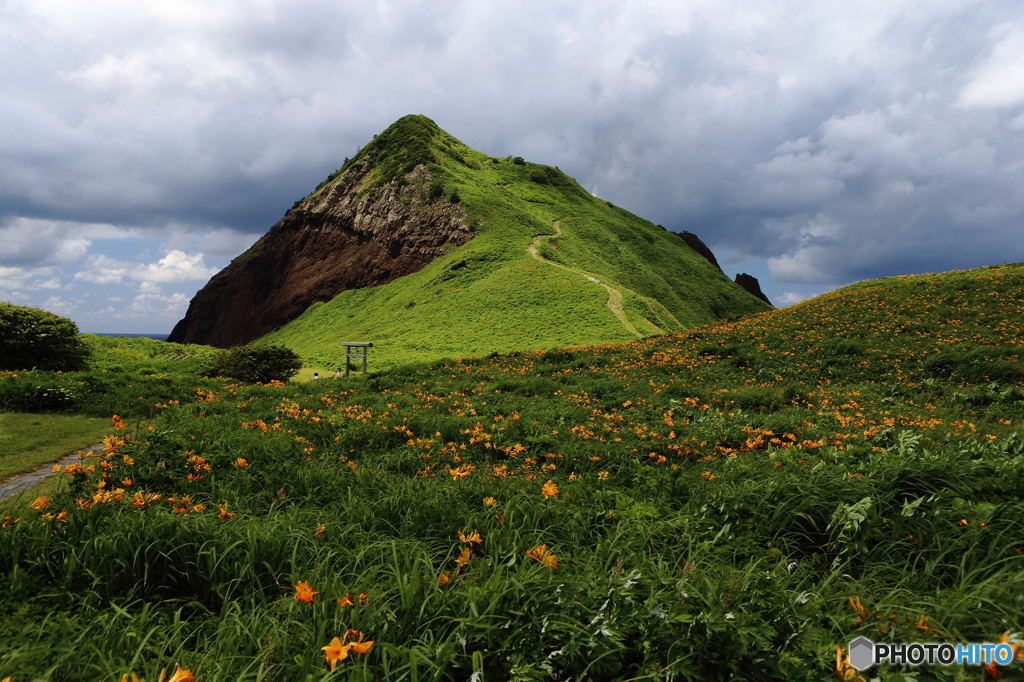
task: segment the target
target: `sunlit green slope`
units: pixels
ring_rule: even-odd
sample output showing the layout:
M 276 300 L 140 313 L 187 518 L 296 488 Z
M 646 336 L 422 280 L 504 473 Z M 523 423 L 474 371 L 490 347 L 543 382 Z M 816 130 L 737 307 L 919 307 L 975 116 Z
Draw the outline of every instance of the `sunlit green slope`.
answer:
M 316 364 L 331 366 L 341 363 L 343 341 L 372 341 L 375 369 L 409 361 L 503 351 L 623 341 L 685 329 L 712 321 L 768 309 L 669 232 L 590 194 L 556 168 L 509 158 L 494 158 L 468 148 L 423 116 L 407 116 L 392 125 L 303 201 L 315 202 L 336 186 L 356 164 L 369 162 L 374 169 L 362 179 L 359 191 L 372 192 L 383 183 L 405 183 L 405 173 L 424 162 L 432 175 L 427 200 L 462 202 L 477 236 L 447 256 L 439 257 L 421 271 L 376 288 L 346 291 L 329 302 L 314 305 L 297 319 L 261 339 L 265 342 L 288 344 Z

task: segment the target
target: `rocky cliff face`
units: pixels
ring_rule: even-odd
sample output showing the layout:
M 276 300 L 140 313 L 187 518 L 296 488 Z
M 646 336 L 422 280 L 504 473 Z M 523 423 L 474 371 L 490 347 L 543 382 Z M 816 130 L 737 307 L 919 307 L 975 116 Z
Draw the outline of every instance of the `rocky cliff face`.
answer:
M 682 233 L 673 233 L 680 237 L 686 244 L 721 271 L 721 268 L 716 259 L 713 253 L 699 237 L 693 233 L 684 230 Z M 740 273 L 736 275 L 735 282 L 748 292 L 769 305 L 773 305 L 760 288 L 758 279 L 746 273 Z
M 773 305 L 764 293 L 760 290 L 759 282 L 755 277 L 745 273 L 738 273 L 735 278 L 735 282 L 740 286 L 753 295 L 768 304 Z
M 435 258 L 470 240 L 474 235 L 462 206 L 442 196 L 431 197 L 431 176 L 425 165 L 418 165 L 400 179 L 373 186 L 363 180 L 371 168 L 366 162 L 355 164 L 294 207 L 252 247 L 215 276 L 194 297 L 184 318 L 176 325 L 167 341 L 205 344 L 224 348 L 249 342 L 298 317 L 311 304 L 329 300 L 345 290 L 381 285 L 419 270 Z

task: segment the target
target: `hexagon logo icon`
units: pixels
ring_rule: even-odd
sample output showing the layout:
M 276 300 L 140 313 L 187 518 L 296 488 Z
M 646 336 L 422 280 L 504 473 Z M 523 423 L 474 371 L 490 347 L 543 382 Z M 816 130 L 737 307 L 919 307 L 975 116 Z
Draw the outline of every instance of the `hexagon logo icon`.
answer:
M 848 654 L 850 666 L 860 671 L 864 670 L 872 666 L 876 663 L 874 653 L 874 643 L 866 638 L 862 636 L 849 642 Z

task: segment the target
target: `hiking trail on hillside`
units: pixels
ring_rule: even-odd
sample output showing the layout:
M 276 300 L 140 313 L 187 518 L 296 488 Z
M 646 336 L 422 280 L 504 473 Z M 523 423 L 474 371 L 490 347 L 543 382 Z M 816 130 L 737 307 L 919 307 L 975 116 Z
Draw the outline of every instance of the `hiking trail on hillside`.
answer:
M 557 237 L 562 234 L 559 220 L 555 220 L 552 224 L 555 230 L 554 234 L 537 236 L 527 248 L 529 255 L 536 260 L 574 273 L 583 276 L 588 280 L 605 288 L 609 295 L 607 306 L 629 332 L 640 338 L 644 336 L 627 320 L 622 307 L 622 294 L 619 290 L 604 283 L 590 273 L 549 260 L 541 256 L 538 252 L 538 248 L 542 240 Z M 665 333 L 661 329 L 656 327 L 660 333 Z

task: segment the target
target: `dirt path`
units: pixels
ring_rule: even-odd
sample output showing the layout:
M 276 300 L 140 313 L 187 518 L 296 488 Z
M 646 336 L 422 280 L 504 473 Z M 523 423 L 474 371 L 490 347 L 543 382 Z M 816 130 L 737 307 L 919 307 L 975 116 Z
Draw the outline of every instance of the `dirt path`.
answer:
M 532 243 L 526 248 L 529 255 L 536 260 L 568 271 L 582 276 L 606 289 L 609 295 L 607 306 L 627 330 L 639 338 L 644 336 L 627 320 L 622 307 L 622 292 L 602 282 L 591 274 L 584 271 L 566 266 L 546 259 L 539 255 L 538 248 L 542 240 L 557 237 L 561 235 L 560 221 L 556 220 L 552 222 L 556 232 L 552 235 L 542 235 L 535 237 Z

